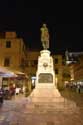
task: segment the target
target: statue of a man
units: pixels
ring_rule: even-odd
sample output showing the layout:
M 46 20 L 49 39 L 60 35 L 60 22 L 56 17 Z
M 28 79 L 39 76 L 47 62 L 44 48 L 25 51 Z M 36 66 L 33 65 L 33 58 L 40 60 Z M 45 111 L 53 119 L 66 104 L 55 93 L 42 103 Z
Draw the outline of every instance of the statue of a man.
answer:
M 41 40 L 43 48 L 44 49 L 48 49 L 49 47 L 49 36 L 48 27 L 47 29 L 46 24 L 43 24 L 43 25 L 40 30 L 41 30 Z

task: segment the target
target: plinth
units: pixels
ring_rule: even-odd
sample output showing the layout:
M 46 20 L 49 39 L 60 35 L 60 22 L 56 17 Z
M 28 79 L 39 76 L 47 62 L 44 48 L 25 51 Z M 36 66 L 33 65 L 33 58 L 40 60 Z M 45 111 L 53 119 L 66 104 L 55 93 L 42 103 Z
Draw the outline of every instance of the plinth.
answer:
M 49 50 L 43 50 L 41 51 L 40 52 L 40 56 L 38 58 L 38 65 L 36 75 L 36 81 L 35 88 L 31 94 L 30 96 L 33 103 L 34 102 L 39 102 L 44 103 L 44 102 L 48 103 L 53 102 L 53 103 L 59 100 L 61 96 L 56 86 L 55 79 L 56 76 L 55 75 L 53 61 L 52 55 L 51 57 L 50 52 Z

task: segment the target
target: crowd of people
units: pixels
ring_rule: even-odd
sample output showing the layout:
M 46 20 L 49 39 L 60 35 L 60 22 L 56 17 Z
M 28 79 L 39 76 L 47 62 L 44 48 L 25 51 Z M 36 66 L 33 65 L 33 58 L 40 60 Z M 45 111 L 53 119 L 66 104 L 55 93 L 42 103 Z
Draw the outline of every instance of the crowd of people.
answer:
M 74 90 L 78 93 L 81 93 L 83 89 L 83 83 L 81 82 L 70 82 L 66 84 L 65 83 L 65 88 L 69 88 Z
M 14 86 L 10 85 L 8 88 L 0 87 L 0 103 L 3 103 L 3 100 L 6 99 L 12 99 L 12 97 L 16 95 L 23 94 L 25 95 L 26 93 L 26 91 L 28 91 L 26 87 L 25 86 L 19 87 Z

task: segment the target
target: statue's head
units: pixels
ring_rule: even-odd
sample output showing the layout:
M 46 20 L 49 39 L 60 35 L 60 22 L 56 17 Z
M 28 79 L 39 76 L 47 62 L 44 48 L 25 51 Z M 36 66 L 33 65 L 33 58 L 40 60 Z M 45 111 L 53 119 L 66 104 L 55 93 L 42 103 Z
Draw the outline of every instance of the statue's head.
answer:
M 46 24 L 43 24 L 43 27 L 46 27 Z

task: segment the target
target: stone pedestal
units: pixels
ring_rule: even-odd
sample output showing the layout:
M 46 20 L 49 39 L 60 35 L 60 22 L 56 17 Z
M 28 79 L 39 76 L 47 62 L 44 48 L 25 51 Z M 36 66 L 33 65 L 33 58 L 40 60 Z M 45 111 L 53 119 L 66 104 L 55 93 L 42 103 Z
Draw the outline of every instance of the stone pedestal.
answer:
M 40 55 L 38 59 L 38 66 L 36 76 L 36 81 L 35 88 L 31 94 L 30 96 L 33 103 L 34 102 L 56 102 L 55 96 L 57 99 L 58 97 L 60 98 L 61 96 L 57 88 L 56 89 L 55 76 L 54 67 L 53 63 L 53 59 L 51 55 L 50 56 L 50 51 L 46 50 L 42 50 L 40 53 Z M 60 101 L 58 98 L 57 101 L 59 100 Z

